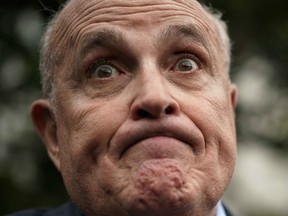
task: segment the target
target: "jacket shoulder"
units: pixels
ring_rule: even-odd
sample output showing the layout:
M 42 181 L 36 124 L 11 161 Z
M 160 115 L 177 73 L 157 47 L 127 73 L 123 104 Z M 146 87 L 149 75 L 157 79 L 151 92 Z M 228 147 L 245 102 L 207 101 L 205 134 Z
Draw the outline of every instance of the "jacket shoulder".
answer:
M 49 210 L 45 209 L 29 209 L 31 210 L 26 210 L 10 214 L 6 215 L 7 216 L 42 216 Z
M 38 209 L 34 209 L 26 210 L 10 214 L 6 215 L 7 216 L 82 216 L 81 212 L 80 211 L 73 203 L 69 202 L 65 204 L 64 205 L 57 208 Z

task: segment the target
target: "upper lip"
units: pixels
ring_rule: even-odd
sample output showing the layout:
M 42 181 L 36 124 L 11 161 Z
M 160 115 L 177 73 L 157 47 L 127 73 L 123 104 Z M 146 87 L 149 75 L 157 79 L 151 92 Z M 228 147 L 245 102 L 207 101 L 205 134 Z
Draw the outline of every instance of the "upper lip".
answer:
M 160 136 L 170 137 L 178 140 L 190 146 L 194 150 L 198 147 L 203 146 L 204 139 L 202 134 L 198 128 L 190 121 L 185 121 L 182 119 L 176 117 L 174 118 L 166 118 L 155 120 L 151 119 L 147 119 L 133 122 L 128 122 L 123 124 L 116 132 L 110 141 L 110 148 L 121 158 L 127 149 L 141 141 L 148 138 Z

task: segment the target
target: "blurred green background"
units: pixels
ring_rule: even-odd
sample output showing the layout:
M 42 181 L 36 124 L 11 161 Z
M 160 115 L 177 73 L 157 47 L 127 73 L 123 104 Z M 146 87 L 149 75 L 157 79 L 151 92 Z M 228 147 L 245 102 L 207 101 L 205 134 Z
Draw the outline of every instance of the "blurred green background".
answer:
M 232 80 L 237 83 L 239 92 L 238 98 L 239 104 L 237 109 L 238 147 L 239 154 L 237 168 L 232 182 L 224 197 L 224 201 L 237 215 L 254 216 L 288 216 L 288 210 L 288 1 L 280 0 L 223 0 L 213 1 L 202 1 L 216 8 L 223 12 L 224 19 L 228 22 L 229 30 L 233 43 L 233 60 L 231 70 Z M 0 2 L 0 215 L 27 208 L 59 205 L 67 199 L 61 177 L 47 157 L 44 146 L 34 131 L 29 116 L 29 108 L 32 101 L 41 96 L 38 71 L 38 51 L 39 41 L 48 18 L 59 8 L 61 1 L 53 0 L 10 0 Z

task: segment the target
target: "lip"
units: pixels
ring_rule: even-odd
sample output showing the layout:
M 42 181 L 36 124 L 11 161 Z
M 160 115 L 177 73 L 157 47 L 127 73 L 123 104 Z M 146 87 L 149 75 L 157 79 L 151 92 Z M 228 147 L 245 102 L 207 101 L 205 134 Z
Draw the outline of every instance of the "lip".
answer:
M 142 140 L 134 145 L 131 146 L 124 150 L 122 157 L 126 157 L 124 156 L 131 150 L 136 148 L 136 152 L 141 150 L 142 157 L 143 155 L 147 160 L 148 158 L 153 159 L 176 158 L 180 156 L 181 158 L 183 155 L 183 151 L 192 151 L 190 147 L 185 143 L 177 139 L 165 136 L 152 136 L 154 137 L 147 138 Z M 140 160 L 139 156 L 138 158 L 137 156 L 138 160 Z
M 189 121 L 184 118 L 176 117 L 169 117 L 171 118 L 155 119 L 144 119 L 136 121 L 130 121 L 124 122 L 111 139 L 109 147 L 113 154 L 120 160 L 127 150 L 133 146 L 136 145 L 144 140 L 147 140 L 154 137 L 166 137 L 176 139 L 182 143 L 190 146 L 192 151 L 196 152 L 199 151 L 205 147 L 205 143 L 204 138 L 201 132 L 192 121 Z

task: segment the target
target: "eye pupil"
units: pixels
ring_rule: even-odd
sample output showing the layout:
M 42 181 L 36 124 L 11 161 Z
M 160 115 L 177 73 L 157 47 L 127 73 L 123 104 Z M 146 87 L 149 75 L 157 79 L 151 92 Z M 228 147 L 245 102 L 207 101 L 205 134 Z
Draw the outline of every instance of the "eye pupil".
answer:
M 95 72 L 95 76 L 97 76 L 99 78 L 106 78 L 111 77 L 113 73 L 113 69 L 109 66 L 107 65 L 103 65 L 99 67 L 98 67 Z
M 183 59 L 179 61 L 178 66 L 181 71 L 189 71 L 193 69 L 194 67 L 194 65 L 192 61 L 188 59 Z

